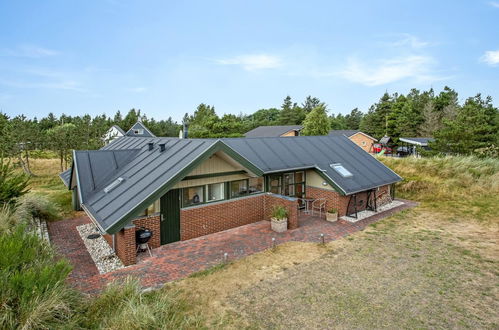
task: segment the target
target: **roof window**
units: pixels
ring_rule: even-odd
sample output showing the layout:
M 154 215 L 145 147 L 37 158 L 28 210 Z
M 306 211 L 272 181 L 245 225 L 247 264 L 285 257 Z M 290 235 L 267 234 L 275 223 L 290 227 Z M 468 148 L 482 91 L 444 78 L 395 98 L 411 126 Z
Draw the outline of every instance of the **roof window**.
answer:
M 334 164 L 330 164 L 330 167 L 333 169 L 343 177 L 349 177 L 353 176 L 353 174 L 345 168 L 342 164 L 338 163 Z
M 134 134 L 140 135 L 144 134 L 144 130 L 142 129 L 135 129 L 134 132 Z
M 108 193 L 118 186 L 123 180 L 124 182 L 124 178 L 120 177 L 114 181 L 110 184 L 104 188 L 104 193 Z

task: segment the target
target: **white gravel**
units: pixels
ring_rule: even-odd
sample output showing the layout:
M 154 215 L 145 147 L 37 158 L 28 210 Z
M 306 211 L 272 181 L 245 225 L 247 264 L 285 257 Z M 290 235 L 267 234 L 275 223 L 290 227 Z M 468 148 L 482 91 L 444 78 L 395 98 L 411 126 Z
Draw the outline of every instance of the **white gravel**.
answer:
M 95 239 L 88 239 L 87 237 L 88 235 L 98 233 L 94 225 L 90 224 L 83 225 L 77 226 L 77 229 L 100 274 L 102 274 L 116 270 L 125 267 L 121 261 L 116 255 L 105 239 L 101 236 Z
M 404 204 L 404 202 L 398 201 L 391 201 L 393 202 L 389 203 L 377 208 L 378 213 L 370 210 L 366 210 L 358 212 L 358 218 L 346 216 L 341 217 L 341 219 L 349 222 L 354 223 L 356 222 L 364 219 L 377 214 L 383 211 L 385 211 L 399 206 Z

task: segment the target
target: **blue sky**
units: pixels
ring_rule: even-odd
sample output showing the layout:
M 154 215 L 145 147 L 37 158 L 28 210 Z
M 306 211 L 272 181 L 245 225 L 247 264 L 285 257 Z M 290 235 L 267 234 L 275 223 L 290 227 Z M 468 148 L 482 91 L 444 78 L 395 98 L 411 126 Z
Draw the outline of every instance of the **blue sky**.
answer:
M 51 111 L 57 114 L 114 114 L 118 109 L 124 112 L 133 107 L 139 108 L 156 119 L 172 118 L 179 120 L 185 112 L 192 112 L 198 104 L 204 102 L 215 106 L 218 113 L 250 113 L 260 108 L 279 107 L 286 95 L 291 95 L 294 101 L 301 102 L 308 95 L 317 96 L 328 104 L 333 113 L 347 113 L 356 106 L 364 111 L 386 91 L 406 93 L 411 87 L 440 90 L 445 84 L 455 88 L 463 99 L 479 92 L 493 97 L 497 106 L 499 97 L 499 1 L 268 1 L 48 1 L 0 1 L 0 111 L 12 115 L 45 116 Z

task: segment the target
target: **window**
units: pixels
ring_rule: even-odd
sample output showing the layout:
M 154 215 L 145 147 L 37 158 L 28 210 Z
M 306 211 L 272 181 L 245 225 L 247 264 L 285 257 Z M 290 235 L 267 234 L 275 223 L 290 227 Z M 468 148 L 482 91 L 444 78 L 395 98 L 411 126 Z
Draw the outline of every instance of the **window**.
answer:
M 142 129 L 135 129 L 134 132 L 134 134 L 138 134 L 142 135 L 144 132 L 144 130 Z
M 330 164 L 331 169 L 332 168 L 343 177 L 350 177 L 354 175 L 339 163 L 337 164 Z
M 362 141 L 362 146 L 366 146 L 366 141 Z
M 241 180 L 237 181 L 232 181 L 230 184 L 230 198 L 235 198 L 247 195 L 248 193 L 248 180 Z
M 138 215 L 141 216 L 147 216 L 155 214 L 160 212 L 160 199 L 158 199 L 140 214 Z
M 280 175 L 271 175 L 270 178 L 269 189 L 270 187 L 269 191 L 275 194 L 281 194 L 282 176 Z
M 183 190 L 183 207 L 185 207 L 200 204 L 204 202 L 204 186 L 199 186 L 195 187 L 185 188 Z
M 207 200 L 208 202 L 221 200 L 224 199 L 224 183 L 218 183 L 214 184 L 210 184 L 206 187 L 208 187 L 208 193 Z
M 250 178 L 249 181 L 249 193 L 252 194 L 262 192 L 264 191 L 264 179 L 263 177 L 259 177 L 257 178 Z

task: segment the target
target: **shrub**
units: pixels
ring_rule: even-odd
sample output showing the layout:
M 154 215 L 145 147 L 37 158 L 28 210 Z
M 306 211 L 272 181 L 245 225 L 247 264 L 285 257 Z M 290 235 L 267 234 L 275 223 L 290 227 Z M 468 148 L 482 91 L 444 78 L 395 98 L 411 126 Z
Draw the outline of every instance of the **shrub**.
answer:
M 328 210 L 328 213 L 333 213 L 331 214 L 338 213 L 338 210 L 336 208 L 332 208 Z
M 8 235 L 0 234 L 0 288 L 0 328 L 10 329 L 53 328 L 58 326 L 71 328 L 74 322 L 74 312 L 78 305 L 79 297 L 77 293 L 67 288 L 64 282 L 71 269 L 67 261 L 57 258 L 52 248 L 35 234 L 26 231 L 24 226 L 19 225 Z
M 284 219 L 288 217 L 288 211 L 285 207 L 278 205 L 277 205 L 272 208 L 272 212 L 271 214 L 272 218 L 279 219 Z
M 19 197 L 27 193 L 29 189 L 28 188 L 29 177 L 22 173 L 16 173 L 15 169 L 11 165 L 10 161 L 6 161 L 2 158 L 0 158 L 0 206 L 7 204 L 14 204 Z
M 33 218 L 37 218 L 50 221 L 53 220 L 58 219 L 60 211 L 56 204 L 54 203 L 45 196 L 38 194 L 28 194 L 19 199 L 18 204 L 16 208 L 15 215 L 20 221 L 26 223 L 30 223 Z
M 200 317 L 193 315 L 189 315 L 187 303 L 179 296 L 179 292 L 165 289 L 149 292 L 143 292 L 137 280 L 128 277 L 123 283 L 115 282 L 110 284 L 103 293 L 90 303 L 86 313 L 86 327 L 112 329 L 170 329 L 197 328 L 201 327 Z

